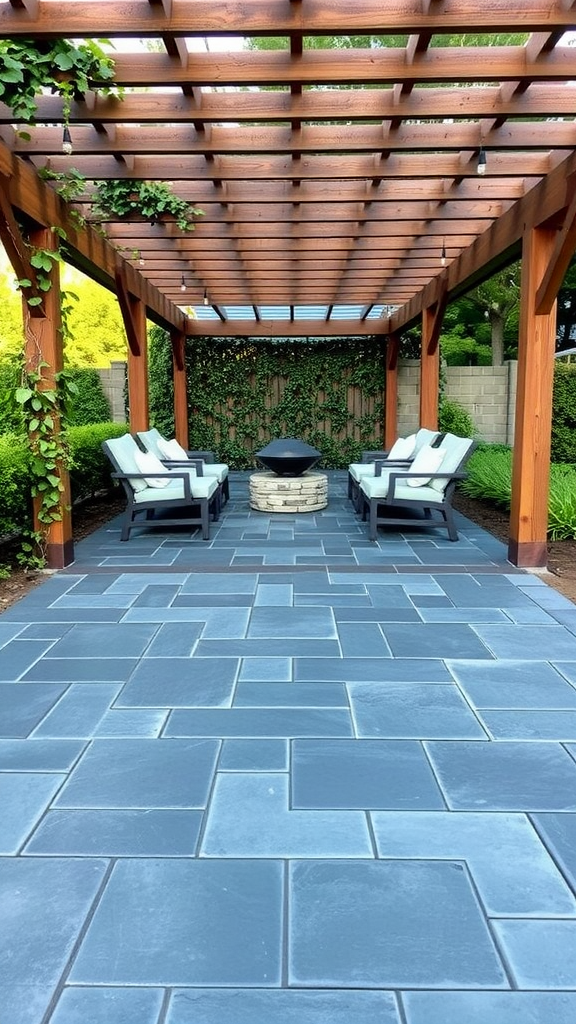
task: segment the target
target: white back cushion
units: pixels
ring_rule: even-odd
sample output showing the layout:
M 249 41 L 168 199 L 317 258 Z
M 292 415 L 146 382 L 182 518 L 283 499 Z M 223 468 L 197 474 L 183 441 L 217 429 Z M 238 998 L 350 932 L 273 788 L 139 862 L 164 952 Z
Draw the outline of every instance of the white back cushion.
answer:
M 179 443 L 175 438 L 168 440 L 160 437 L 157 442 L 158 448 L 163 458 L 174 461 L 183 461 L 188 459 L 187 452 Z
M 430 479 L 429 475 L 425 476 L 417 476 L 418 473 L 425 473 L 429 474 L 437 472 L 445 458 L 446 452 L 444 448 L 433 448 L 428 445 L 424 445 L 416 455 L 409 469 L 410 477 L 406 478 L 405 483 L 412 487 L 420 487 L 428 484 Z
M 446 455 L 442 465 L 442 471 L 448 473 L 454 473 L 457 469 L 465 455 L 469 452 L 473 445 L 473 440 L 469 438 L 461 438 L 448 432 L 442 442 L 442 446 L 446 451 Z M 431 487 L 442 492 L 444 491 L 448 483 L 448 479 L 440 479 L 429 482 Z
M 141 473 L 167 473 L 166 469 L 161 462 L 153 453 L 137 451 L 134 455 L 135 462 L 138 469 Z M 148 487 L 157 488 L 162 488 L 167 486 L 170 482 L 169 477 L 157 478 L 153 476 L 146 476 L 145 481 Z
M 416 439 L 416 435 L 412 434 L 405 438 L 398 438 L 389 451 L 387 458 L 393 460 L 407 460 L 411 458 L 414 452 Z

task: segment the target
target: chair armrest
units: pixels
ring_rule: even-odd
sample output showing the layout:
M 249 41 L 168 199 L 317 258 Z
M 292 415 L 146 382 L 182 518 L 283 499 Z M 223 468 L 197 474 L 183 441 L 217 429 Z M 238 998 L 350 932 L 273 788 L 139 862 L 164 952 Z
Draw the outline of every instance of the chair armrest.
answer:
M 375 461 L 377 459 L 386 459 L 388 452 L 389 451 L 380 449 L 378 450 L 366 450 L 362 451 L 361 456 L 361 460 L 363 463 L 367 463 Z
M 385 458 L 381 459 L 373 460 L 375 469 L 373 474 L 376 476 L 381 476 L 382 470 L 383 468 L 394 467 L 405 467 L 410 465 L 410 460 L 390 460 Z
M 189 450 L 187 453 L 188 457 L 192 459 L 200 459 L 208 463 L 213 463 L 217 461 L 215 453 L 211 451 Z
M 194 468 L 198 477 L 204 476 L 203 471 L 204 460 L 200 459 L 172 460 L 168 459 L 161 459 L 164 466 L 171 467 Z
M 143 479 L 146 480 L 151 477 L 158 479 L 167 478 L 171 480 L 178 479 L 182 479 L 184 487 L 184 496 L 186 500 L 191 501 L 192 497 L 190 486 L 190 477 L 188 472 L 178 472 L 170 471 L 165 473 L 141 473 L 133 472 L 125 473 L 115 472 L 111 474 L 111 478 L 121 480 Z M 157 488 L 161 495 L 163 490 L 162 488 Z
M 444 472 L 428 473 L 424 470 L 422 473 L 404 472 L 395 472 L 390 473 L 389 480 L 389 484 L 388 497 L 395 498 L 395 488 L 397 480 L 406 479 L 412 477 L 424 477 L 429 481 L 435 479 L 444 479 L 450 482 L 453 480 L 465 479 L 468 474 L 460 472 Z M 414 488 L 415 493 L 414 497 L 417 498 L 418 488 Z

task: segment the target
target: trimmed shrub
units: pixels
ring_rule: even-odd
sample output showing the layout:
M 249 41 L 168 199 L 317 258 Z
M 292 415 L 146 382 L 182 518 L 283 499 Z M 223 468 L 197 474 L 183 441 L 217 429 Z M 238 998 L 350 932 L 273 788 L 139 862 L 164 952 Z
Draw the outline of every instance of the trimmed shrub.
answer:
M 103 389 L 100 376 L 97 370 L 93 368 L 70 368 L 67 372 L 70 380 L 78 389 L 72 400 L 68 418 L 71 426 L 81 426 L 89 424 L 101 424 L 110 420 L 111 413 L 110 406 Z
M 71 457 L 71 466 L 70 471 L 72 499 L 75 502 L 103 490 L 111 490 L 116 483 L 111 479 L 112 467 L 101 446 L 104 440 L 124 434 L 128 431 L 128 425 L 109 422 L 68 428 L 67 436 Z
M 556 364 L 554 374 L 553 401 L 553 415 L 551 449 L 551 458 L 554 463 L 576 463 L 576 366 L 571 364 Z
M 111 478 L 112 467 L 101 448 L 102 441 L 127 432 L 128 428 L 125 424 L 107 422 L 87 426 L 70 428 L 67 435 L 70 448 L 72 465 L 70 471 L 72 499 L 73 503 L 100 491 L 113 489 L 114 483 Z M 31 513 L 29 461 L 30 456 L 25 436 L 16 434 L 0 434 L 0 478 L 2 482 L 2 490 L 0 494 L 0 537 L 20 533 L 31 525 Z
M 467 437 L 472 438 L 477 434 L 477 430 L 469 413 L 460 403 L 451 399 L 442 398 L 439 404 L 439 413 L 438 422 L 439 430 L 443 432 L 449 432 L 461 437 Z
M 21 410 L 14 398 L 16 388 L 20 386 L 22 373 L 20 360 L 16 358 L 5 358 L 0 361 L 0 434 L 19 433 L 23 430 L 23 422 Z
M 0 478 L 2 482 L 0 497 L 0 537 L 18 532 L 29 524 L 31 513 L 29 493 L 29 452 L 22 434 L 0 434 Z

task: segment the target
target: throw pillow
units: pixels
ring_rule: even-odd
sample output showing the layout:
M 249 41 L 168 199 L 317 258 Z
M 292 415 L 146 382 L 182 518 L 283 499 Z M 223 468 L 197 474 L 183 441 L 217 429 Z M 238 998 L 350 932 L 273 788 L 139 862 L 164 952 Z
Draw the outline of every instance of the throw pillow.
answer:
M 139 471 L 143 473 L 166 473 L 167 471 L 158 458 L 152 452 L 143 452 L 139 451 L 134 453 L 134 460 Z M 167 477 L 160 478 L 146 476 L 145 481 L 148 486 L 154 488 L 162 488 L 167 486 L 170 482 Z
M 182 447 L 176 439 L 167 440 L 163 438 L 159 438 L 157 444 L 162 456 L 167 460 L 172 461 L 183 461 L 188 459 L 186 450 Z
M 389 451 L 387 458 L 391 460 L 408 460 L 413 457 L 416 437 L 415 435 L 411 435 L 405 438 L 398 438 Z
M 418 473 L 435 473 L 439 468 L 446 454 L 446 450 L 441 448 L 433 448 L 428 445 L 424 445 L 420 450 L 415 457 L 409 469 L 410 474 L 415 474 L 406 479 L 406 483 L 412 487 L 417 487 L 424 486 L 430 482 L 430 476 L 417 476 Z

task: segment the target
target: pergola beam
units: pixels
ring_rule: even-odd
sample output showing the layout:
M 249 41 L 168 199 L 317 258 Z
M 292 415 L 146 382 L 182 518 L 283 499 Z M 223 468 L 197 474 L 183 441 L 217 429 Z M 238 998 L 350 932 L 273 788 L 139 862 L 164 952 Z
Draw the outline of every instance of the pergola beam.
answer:
M 571 28 L 573 7 L 571 0 L 561 0 L 549 10 L 537 0 L 523 0 L 521 11 L 510 5 L 480 5 L 474 0 L 446 0 L 441 4 L 411 4 L 406 11 L 399 6 L 382 5 L 381 0 L 363 0 L 362 4 L 350 4 L 348 0 L 331 0 L 330 5 L 318 0 L 309 0 L 305 3 L 287 3 L 283 0 L 254 0 L 237 8 L 224 0 L 176 0 L 151 3 L 147 0 L 131 0 L 129 20 L 121 5 L 92 4 L 78 0 L 55 0 L 47 6 L 30 0 L 23 0 L 0 10 L 0 34 L 30 34 L 32 26 L 35 35 L 48 37 L 60 34 L 75 36 L 134 35 L 138 37 L 157 36 L 166 31 L 189 36 L 221 33 L 287 35 L 297 30 L 306 34 L 416 34 L 423 31 L 436 33 L 546 31 L 556 27 Z
M 312 121 L 317 120 L 360 121 L 400 118 L 404 120 L 453 118 L 456 110 L 464 118 L 523 117 L 573 117 L 576 104 L 576 87 L 568 81 L 534 83 L 526 96 L 504 98 L 498 85 L 440 88 L 416 88 L 399 102 L 394 101 L 391 89 L 306 89 L 300 94 L 279 91 L 202 93 L 200 100 L 181 94 L 127 94 L 121 102 L 113 98 L 96 95 L 90 105 L 84 100 L 72 100 L 69 124 L 96 122 L 129 124 L 188 123 L 231 122 L 248 121 L 252 123 L 293 120 Z M 36 123 L 60 123 L 62 116 L 62 103 L 59 97 L 46 95 L 38 98 Z M 13 124 L 13 116 L 9 108 L 0 102 L 0 123 Z

